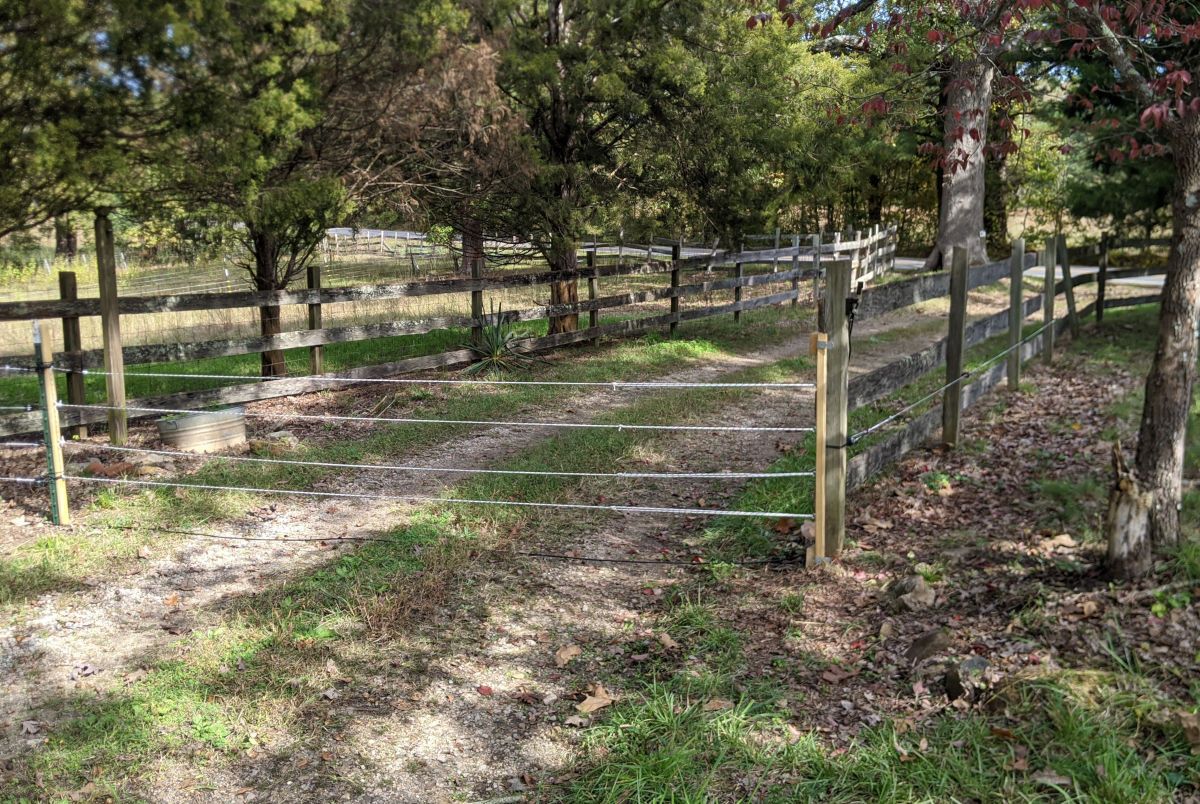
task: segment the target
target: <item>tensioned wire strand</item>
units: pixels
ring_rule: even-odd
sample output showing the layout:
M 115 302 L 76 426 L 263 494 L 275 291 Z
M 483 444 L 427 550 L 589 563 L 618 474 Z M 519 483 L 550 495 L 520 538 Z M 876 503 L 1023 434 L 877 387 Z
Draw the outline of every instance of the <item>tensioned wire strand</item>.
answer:
M 590 387 L 615 390 L 692 389 L 722 389 L 772 388 L 789 389 L 815 388 L 815 383 L 788 383 L 710 382 L 636 381 L 572 381 L 453 379 L 383 378 L 332 377 L 317 375 L 269 378 L 240 375 L 140 372 L 126 372 L 122 376 L 131 377 L 227 380 L 264 383 L 298 380 L 337 383 L 369 383 L 411 385 L 513 386 Z M 105 371 L 90 369 L 75 370 L 55 365 L 54 370 L 63 373 L 73 372 L 82 374 L 109 375 Z
M 779 512 L 731 511 L 716 509 L 613 505 L 472 499 L 410 495 L 393 495 L 297 490 L 180 483 L 140 480 L 63 475 L 61 479 L 78 482 L 168 488 L 175 488 L 313 497 L 378 500 L 396 502 L 507 506 L 553 509 L 582 510 L 599 510 L 619 513 L 640 514 L 663 514 L 693 516 L 786 519 L 815 519 L 813 514 Z
M 334 421 L 393 424 L 433 424 L 510 427 L 597 429 L 708 432 L 778 432 L 782 433 L 815 432 L 813 427 L 772 427 L 741 425 L 656 425 L 580 422 L 561 422 L 406 418 L 340 415 L 328 414 L 270 413 L 245 410 L 244 415 L 249 417 L 280 420 Z M 198 411 L 192 410 L 131 406 L 119 407 L 107 405 L 64 403 L 60 401 L 58 407 L 65 409 L 92 410 L 120 410 L 169 415 L 192 415 Z
M 964 372 L 958 377 L 946 383 L 878 422 L 850 436 L 847 441 L 847 446 L 879 430 L 950 388 L 975 376 L 985 368 L 1042 334 L 1051 324 L 1044 324 L 1043 326 L 1006 349 L 988 358 L 970 371 Z
M 203 456 L 188 452 L 119 446 L 108 444 L 88 444 L 63 440 L 62 445 L 81 449 L 94 448 L 127 453 L 160 455 L 186 458 L 195 460 L 207 457 L 216 460 L 227 460 L 241 462 L 342 469 L 410 472 L 507 475 L 631 479 L 697 479 L 734 480 L 753 479 L 811 477 L 816 476 L 813 472 L 606 472 L 559 471 L 474 468 L 449 468 L 428 466 L 342 463 L 228 455 Z M 39 446 L 31 444 L 21 446 Z

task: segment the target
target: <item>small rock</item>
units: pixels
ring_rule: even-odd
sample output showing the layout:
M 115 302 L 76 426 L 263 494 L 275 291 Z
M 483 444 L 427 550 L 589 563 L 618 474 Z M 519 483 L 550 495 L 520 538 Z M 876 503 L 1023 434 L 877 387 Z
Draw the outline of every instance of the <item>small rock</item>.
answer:
M 927 584 L 923 576 L 914 574 L 893 582 L 888 588 L 893 597 L 899 598 L 903 595 L 921 591 L 927 588 Z
M 879 633 L 879 638 L 880 642 L 885 642 L 894 635 L 894 627 L 890 622 L 886 621 L 880 626 Z
M 962 673 L 973 676 L 980 675 L 991 665 L 986 659 L 980 656 L 971 656 L 962 662 L 960 666 Z
M 897 601 L 901 607 L 910 611 L 919 611 L 933 606 L 936 601 L 936 591 L 932 589 L 921 575 L 912 575 L 894 584 L 891 590 Z
M 951 665 L 945 672 L 942 678 L 942 684 L 948 700 L 953 701 L 963 697 L 968 694 L 968 689 L 962 679 L 958 665 Z
M 281 445 L 288 450 L 293 450 L 300 447 L 301 443 L 300 439 L 291 432 L 286 430 L 281 430 L 266 435 L 265 439 Z
M 1061 548 L 1068 549 L 1076 547 L 1078 542 L 1069 534 L 1063 533 L 1048 539 L 1044 539 L 1041 543 L 1042 548 L 1048 550 L 1053 550 Z
M 950 636 L 943 628 L 935 628 L 915 639 L 904 657 L 913 664 L 917 664 L 927 658 L 948 648 L 953 643 Z

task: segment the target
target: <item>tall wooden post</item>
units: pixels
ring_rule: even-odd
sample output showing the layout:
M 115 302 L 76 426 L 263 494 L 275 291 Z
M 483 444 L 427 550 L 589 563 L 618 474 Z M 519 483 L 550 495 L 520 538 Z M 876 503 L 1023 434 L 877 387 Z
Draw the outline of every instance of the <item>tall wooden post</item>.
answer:
M 798 304 L 799 292 L 799 275 L 800 271 L 799 266 L 799 248 L 800 238 L 799 234 L 794 234 L 791 239 L 791 244 L 793 252 L 791 263 L 791 270 L 794 275 L 791 282 L 793 297 L 790 305 L 795 308 Z
M 595 302 L 598 297 L 598 278 L 596 272 L 596 251 L 593 243 L 593 248 L 587 251 L 585 256 L 588 273 L 587 282 L 587 289 L 589 301 Z M 596 329 L 599 325 L 599 310 L 594 307 L 589 310 L 589 328 Z M 598 343 L 598 336 L 592 339 L 593 343 Z
M 1106 286 L 1108 277 L 1110 240 L 1108 233 L 1103 233 L 1100 245 L 1098 282 L 1095 306 L 1095 317 L 1097 323 L 1102 323 L 1106 298 Z
M 1059 235 L 1057 245 L 1059 262 L 1062 268 L 1064 288 L 1068 313 L 1068 321 L 1073 338 L 1078 338 L 1080 333 L 1080 327 L 1078 318 L 1069 256 L 1064 235 Z
M 814 333 L 814 347 L 816 367 L 815 396 L 815 428 L 814 449 L 815 455 L 814 510 L 814 533 L 813 558 L 827 558 L 826 528 L 827 508 L 825 477 L 827 472 L 826 453 L 827 434 L 828 358 L 829 342 L 827 333 Z M 810 565 L 817 562 L 809 560 Z
M 824 302 L 826 329 L 829 339 L 827 380 L 826 439 L 824 444 L 818 444 L 816 448 L 825 450 L 825 547 L 830 558 L 839 555 L 843 545 L 845 532 L 845 494 L 848 459 L 846 446 L 848 435 L 848 389 L 849 331 L 846 316 L 846 300 L 850 294 L 851 261 L 846 260 L 828 262 Z
M 62 439 L 59 418 L 57 392 L 52 361 L 53 357 L 49 344 L 43 341 L 40 322 L 33 321 L 33 336 L 45 441 L 49 482 L 49 491 L 52 522 L 57 525 L 70 525 L 70 516 L 61 443 Z
M 674 336 L 678 327 L 678 317 L 680 310 L 680 299 L 678 291 L 680 285 L 679 264 L 681 259 L 682 243 L 674 243 L 672 247 L 672 267 L 670 275 L 670 280 L 672 292 L 670 306 L 672 318 L 670 325 L 670 334 Z
M 1054 335 L 1056 271 L 1056 237 L 1051 237 L 1046 240 L 1043 260 L 1045 281 L 1044 282 L 1043 322 L 1045 326 L 1043 334 L 1044 360 L 1047 365 L 1053 364 Z
M 852 269 L 850 281 L 850 286 L 854 287 L 857 280 L 861 277 L 863 270 L 863 253 L 862 249 L 863 233 L 861 230 L 853 230 L 852 235 L 854 242 L 854 247 L 852 250 Z
M 811 241 L 814 252 L 813 259 L 813 302 L 818 331 L 825 331 L 823 315 L 824 311 L 821 294 L 822 278 L 822 235 L 818 233 L 811 236 Z
M 310 374 L 314 375 L 323 374 L 323 345 L 315 345 L 310 347 L 309 356 Z M 315 303 L 310 303 L 307 308 L 308 318 L 308 329 L 313 330 L 322 330 L 322 306 L 319 301 Z M 309 290 L 316 291 L 321 290 L 321 266 L 318 262 L 314 261 L 307 266 L 307 284 Z
M 482 289 L 471 289 L 470 294 L 470 302 L 472 323 L 471 338 L 474 344 L 480 344 L 483 336 L 482 322 L 484 317 L 483 294 Z M 469 268 L 472 281 L 477 282 L 482 279 L 483 269 L 483 260 L 477 253 L 471 260 Z
M 95 214 L 95 235 L 100 307 L 102 327 L 105 379 L 107 395 L 109 436 L 112 444 L 122 446 L 127 442 L 128 429 L 124 375 L 123 348 L 121 336 L 113 232 L 107 209 L 98 209 Z
M 943 443 L 949 447 L 955 446 L 959 439 L 962 387 L 962 381 L 956 382 L 963 374 L 964 362 L 964 344 L 967 307 L 967 285 L 969 261 L 968 249 L 956 246 L 953 251 L 950 279 L 950 306 L 946 356 L 946 380 L 947 386 L 943 392 Z
M 772 262 L 772 273 L 778 273 L 778 252 L 780 248 L 781 240 L 781 231 L 779 226 L 776 226 L 774 233 L 774 251 L 777 252 L 773 255 Z
M 1025 246 L 1023 237 L 1012 241 L 1012 249 L 1010 259 L 1010 297 L 1009 320 L 1009 345 L 1010 351 L 1007 360 L 1007 373 L 1008 387 L 1010 391 L 1018 390 L 1020 382 L 1021 354 L 1017 345 L 1022 338 L 1023 304 L 1024 253 Z
M 734 277 L 737 283 L 733 289 L 733 299 L 735 303 L 740 304 L 743 298 L 743 288 L 741 283 L 744 279 L 744 266 L 742 262 L 737 262 L 734 266 Z M 735 322 L 740 321 L 741 313 L 741 309 L 735 309 L 733 315 Z
M 61 320 L 63 336 L 63 350 L 68 353 L 82 353 L 82 340 L 79 320 L 78 316 L 64 316 Z M 81 372 L 72 370 L 66 373 L 67 401 L 73 405 L 82 405 L 86 403 L 85 379 Z M 76 301 L 78 297 L 76 273 L 69 271 L 63 271 L 58 274 L 59 281 L 60 297 L 63 301 Z M 72 437 L 85 438 L 89 432 L 86 424 L 80 424 L 69 429 Z

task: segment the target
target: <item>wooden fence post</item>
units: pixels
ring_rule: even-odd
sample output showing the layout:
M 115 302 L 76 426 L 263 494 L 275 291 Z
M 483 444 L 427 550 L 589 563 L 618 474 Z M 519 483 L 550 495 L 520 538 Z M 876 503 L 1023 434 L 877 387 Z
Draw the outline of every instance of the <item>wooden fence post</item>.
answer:
M 1018 390 L 1020 382 L 1021 354 L 1017 345 L 1022 338 L 1023 302 L 1024 253 L 1025 246 L 1023 237 L 1012 241 L 1010 264 L 1009 348 L 1011 349 L 1007 359 L 1007 373 L 1008 387 L 1010 391 Z
M 682 243 L 674 243 L 672 247 L 672 266 L 670 277 L 672 292 L 670 307 L 672 318 L 670 325 L 670 334 L 674 336 L 678 327 L 678 317 L 680 310 L 680 298 L 678 294 L 679 282 L 679 263 L 681 259 Z
M 63 348 L 66 353 L 82 352 L 82 340 L 79 320 L 78 316 L 65 316 L 61 319 L 63 336 Z M 67 401 L 74 406 L 86 404 L 85 377 L 80 371 L 67 371 L 66 376 Z M 76 275 L 72 270 L 58 273 L 60 297 L 63 301 L 76 301 L 78 297 Z M 89 432 L 86 423 L 71 427 L 71 436 L 84 439 Z
M 1099 258 L 1099 271 L 1097 281 L 1097 295 L 1095 305 L 1095 316 L 1097 324 L 1102 322 L 1106 297 L 1106 288 L 1109 264 L 1109 247 L 1110 241 L 1108 233 L 1103 233 L 1101 238 Z
M 744 278 L 744 264 L 738 261 L 734 266 L 734 276 L 738 283 L 733 290 L 733 298 L 735 303 L 740 303 L 743 298 L 743 289 L 741 282 Z M 733 316 L 735 322 L 740 321 L 741 313 L 741 309 L 735 309 Z
M 1043 257 L 1044 273 L 1044 284 L 1043 321 L 1045 328 L 1043 333 L 1044 361 L 1048 366 L 1053 363 L 1054 334 L 1054 310 L 1056 277 L 1056 238 L 1052 236 L 1046 240 Z
M 594 302 L 598 297 L 598 278 L 596 274 L 596 251 L 594 243 L 593 248 L 587 251 L 585 257 L 586 265 L 588 270 L 587 287 L 589 301 Z M 594 329 L 599 326 L 599 310 L 593 307 L 589 312 L 589 328 Z M 593 344 L 598 343 L 599 336 L 592 339 Z
M 814 336 L 813 343 L 816 366 L 815 395 L 815 431 L 814 444 L 815 462 L 814 505 L 814 540 L 811 557 L 806 550 L 806 565 L 811 566 L 816 563 L 815 558 L 826 558 L 826 471 L 827 415 L 827 387 L 829 342 L 827 333 L 817 332 Z
M 811 240 L 814 251 L 813 262 L 813 299 L 815 316 L 817 320 L 817 331 L 825 331 L 823 315 L 824 311 L 821 294 L 822 274 L 822 235 L 819 233 L 812 235 Z
M 850 287 L 855 287 L 856 283 L 863 273 L 863 253 L 862 248 L 863 232 L 860 230 L 854 230 L 852 234 L 855 244 L 852 250 L 852 268 L 850 280 Z
M 1070 260 L 1066 244 L 1065 235 L 1059 235 L 1057 244 L 1058 256 L 1062 269 L 1064 286 L 1068 315 L 1068 321 L 1073 339 L 1080 336 L 1080 327 L 1078 318 L 1071 271 Z
M 43 428 L 46 450 L 52 522 L 57 525 L 70 525 L 70 517 L 61 442 L 56 382 L 54 374 L 52 348 L 43 341 L 40 323 L 36 319 L 33 323 L 33 337 L 43 419 Z
M 772 262 L 772 273 L 778 273 L 778 251 L 780 247 L 781 239 L 781 230 L 779 226 L 776 226 L 774 233 L 774 250 L 776 253 L 773 257 Z
M 478 345 L 482 342 L 484 310 L 483 303 L 483 292 L 479 289 L 472 289 L 470 293 L 470 303 L 472 323 L 471 338 L 472 343 Z M 476 282 L 482 279 L 483 259 L 477 254 L 471 261 L 469 268 L 471 281 Z
M 791 269 L 794 275 L 791 284 L 793 295 L 791 306 L 795 308 L 798 304 L 799 292 L 799 248 L 800 238 L 799 234 L 794 234 L 791 239 L 791 245 L 794 252 L 792 256 Z
M 825 547 L 829 557 L 836 557 L 842 549 L 845 531 L 845 495 L 848 458 L 847 454 L 848 426 L 848 380 L 849 334 L 846 316 L 846 301 L 850 293 L 851 261 L 832 261 L 827 267 L 824 305 L 826 330 L 830 338 L 828 353 L 827 380 L 826 441 L 816 447 L 825 451 L 825 477 L 816 479 L 825 484 Z
M 322 345 L 310 346 L 309 361 L 310 374 L 317 375 L 323 373 L 323 353 L 324 349 Z M 309 304 L 307 308 L 308 316 L 308 329 L 313 330 L 322 330 L 322 305 L 318 302 Z M 319 291 L 321 287 L 321 267 L 319 263 L 314 261 L 307 266 L 307 284 L 309 290 Z
M 942 417 L 943 421 L 943 444 L 953 448 L 959 441 L 962 388 L 961 378 L 963 373 L 963 357 L 967 308 L 968 250 L 962 246 L 953 248 L 952 265 L 950 277 L 950 307 L 946 354 L 946 387 L 943 393 Z
M 98 209 L 95 214 L 96 257 L 98 272 L 99 294 L 103 341 L 105 380 L 107 394 L 109 438 L 112 444 L 122 446 L 126 443 L 128 434 L 124 372 L 123 349 L 120 329 L 119 306 L 112 225 L 106 209 Z

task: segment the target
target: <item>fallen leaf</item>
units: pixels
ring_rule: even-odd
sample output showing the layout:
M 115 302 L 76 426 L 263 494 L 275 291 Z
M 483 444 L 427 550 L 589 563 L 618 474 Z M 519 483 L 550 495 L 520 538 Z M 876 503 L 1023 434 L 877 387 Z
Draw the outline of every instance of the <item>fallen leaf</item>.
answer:
M 615 699 L 606 691 L 602 685 L 596 684 L 593 688 L 592 692 L 581 702 L 576 707 L 578 711 L 584 714 L 590 714 L 596 711 L 612 704 Z
M 341 695 L 337 689 L 331 687 L 327 689 L 321 693 L 321 697 L 331 701 L 335 700 Z
M 572 644 L 568 644 L 558 649 L 555 653 L 555 658 L 556 666 L 560 668 L 564 667 L 574 659 L 581 655 L 582 650 L 578 645 Z
M 1057 773 L 1050 769 L 1046 769 L 1030 776 L 1031 780 L 1037 783 L 1055 787 L 1070 787 L 1072 783 L 1071 779 Z
M 171 607 L 178 606 L 180 602 L 180 595 L 177 593 L 173 593 L 162 600 L 163 604 Z
M 1200 755 L 1200 713 L 1190 713 L 1182 711 L 1178 713 L 1178 720 L 1187 740 L 1191 747 L 1192 753 L 1196 755 Z
M 41 722 L 34 720 L 27 720 L 22 722 L 21 727 L 21 735 L 34 735 L 39 733 L 41 729 Z
M 494 692 L 490 686 L 482 685 L 476 688 L 477 692 L 482 696 L 487 697 L 493 696 Z
M 590 725 L 590 718 L 582 717 L 577 715 L 573 715 L 568 717 L 564 720 L 564 724 L 567 726 L 582 728 Z
M 732 709 L 734 705 L 733 702 L 725 699 L 715 698 L 706 702 L 702 707 L 702 711 L 722 711 Z
M 664 649 L 669 650 L 677 650 L 680 646 L 670 635 L 664 632 L 658 635 L 657 639 Z

